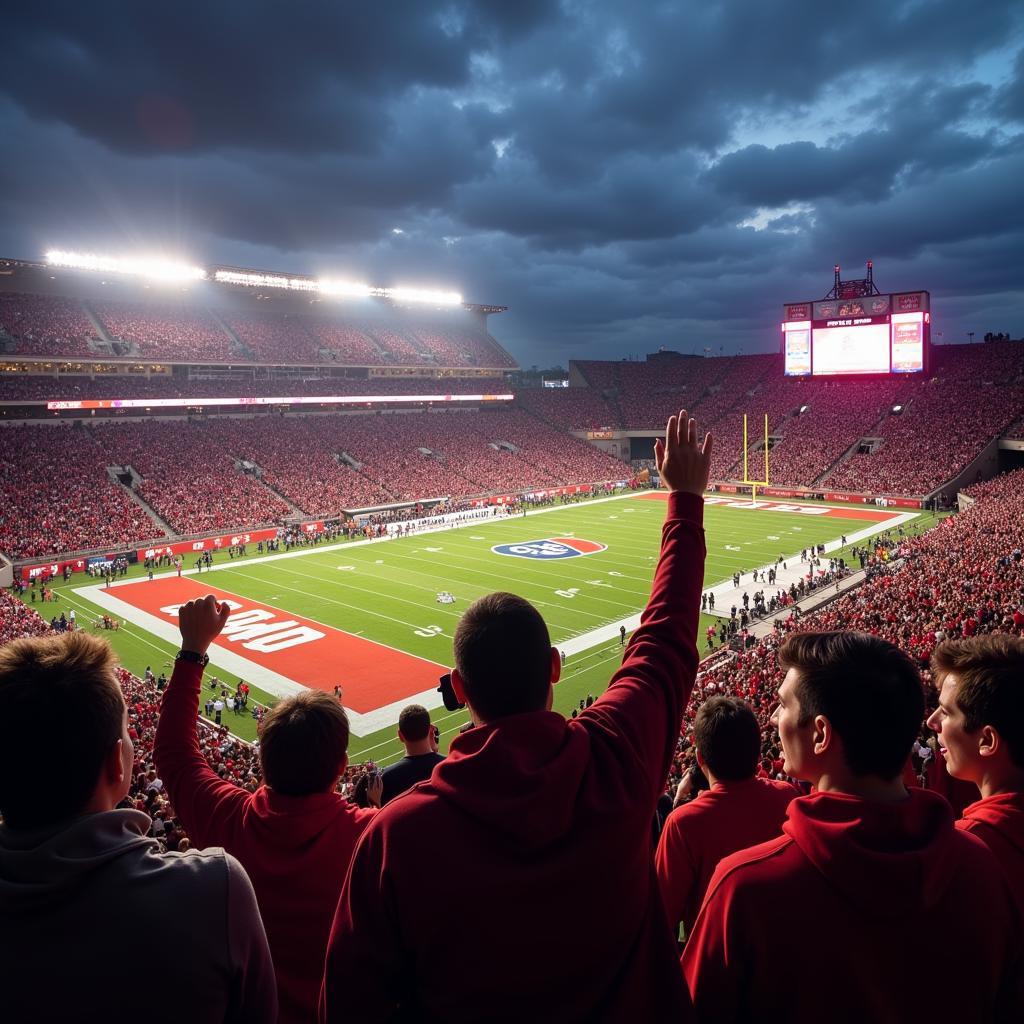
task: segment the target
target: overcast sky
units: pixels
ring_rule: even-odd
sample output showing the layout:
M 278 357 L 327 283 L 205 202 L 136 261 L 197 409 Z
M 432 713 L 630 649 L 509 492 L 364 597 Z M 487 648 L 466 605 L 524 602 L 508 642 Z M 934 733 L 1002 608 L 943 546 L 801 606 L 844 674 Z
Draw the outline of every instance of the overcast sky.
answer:
M 37 258 L 52 245 L 115 254 L 158 251 L 195 261 L 358 278 L 374 285 L 428 285 L 459 289 L 469 301 L 509 305 L 491 328 L 523 364 L 642 354 L 663 345 L 683 351 L 776 350 L 781 302 L 823 296 L 836 261 L 854 278 L 871 258 L 881 290 L 931 289 L 938 341 L 966 340 L 966 331 L 1024 331 L 1024 8 L 1020 0 L 860 0 L 855 4 L 768 0 L 648 3 L 518 0 L 473 3 L 220 0 L 163 4 L 52 2 L 6 6 L 0 80 L 0 256 Z

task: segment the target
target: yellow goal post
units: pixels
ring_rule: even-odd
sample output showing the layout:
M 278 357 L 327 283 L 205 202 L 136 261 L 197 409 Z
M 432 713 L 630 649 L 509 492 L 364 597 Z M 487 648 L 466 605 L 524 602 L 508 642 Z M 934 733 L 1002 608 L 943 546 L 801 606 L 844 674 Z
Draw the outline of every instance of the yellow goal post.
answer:
M 769 459 L 769 425 L 767 412 L 764 416 L 764 436 L 763 440 L 764 462 L 764 480 L 751 480 L 748 471 L 749 444 L 748 439 L 748 415 L 744 412 L 743 417 L 743 483 L 752 486 L 752 504 L 756 505 L 756 494 L 758 485 L 767 488 L 770 484 Z

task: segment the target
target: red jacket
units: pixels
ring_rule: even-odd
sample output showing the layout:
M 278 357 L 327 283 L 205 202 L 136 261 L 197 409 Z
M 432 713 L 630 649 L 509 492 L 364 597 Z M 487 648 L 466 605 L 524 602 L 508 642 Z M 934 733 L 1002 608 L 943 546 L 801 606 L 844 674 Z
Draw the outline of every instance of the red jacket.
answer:
M 918 1018 L 929 999 L 941 1006 L 943 1018 L 962 1024 L 1000 1019 L 1023 1020 L 1019 983 L 1020 932 L 1005 886 L 990 852 L 978 841 L 953 827 L 952 811 L 942 798 L 919 788 L 898 804 L 883 804 L 834 793 L 817 793 L 792 801 L 782 837 L 728 857 L 717 869 L 682 960 L 699 1021 L 784 1021 L 796 1024 L 841 1021 L 903 1024 Z
M 177 816 L 197 849 L 220 845 L 240 860 L 252 881 L 269 942 L 278 983 L 281 1023 L 314 1020 L 330 924 L 353 848 L 375 811 L 358 809 L 334 792 L 304 797 L 280 796 L 263 786 L 253 794 L 220 778 L 210 767 L 199 748 L 196 725 L 202 672 L 198 665 L 178 661 L 165 693 L 155 741 L 155 760 Z
M 1014 896 L 1022 921 L 1024 921 L 1024 793 L 1008 793 L 993 796 L 973 803 L 964 810 L 963 817 L 956 822 L 957 827 L 969 832 L 984 842 L 992 852 L 999 864 Z
M 790 783 L 753 778 L 745 781 L 716 783 L 710 790 L 672 812 L 666 821 L 656 854 L 655 865 L 669 923 L 674 929 L 683 922 L 687 935 L 691 931 L 712 876 L 719 862 L 728 855 L 780 836 L 789 803 L 801 793 Z
M 648 606 L 606 693 L 573 721 L 546 710 L 504 718 L 458 736 L 430 779 L 387 804 L 360 839 L 338 908 L 329 945 L 321 1013 L 321 1021 L 383 1021 L 408 1018 L 429 1021 L 603 1021 L 690 1020 L 690 1007 L 654 874 L 650 846 L 651 823 L 678 738 L 681 715 L 693 685 L 698 659 L 696 640 L 704 554 L 701 498 L 675 493 L 669 499 L 660 560 Z

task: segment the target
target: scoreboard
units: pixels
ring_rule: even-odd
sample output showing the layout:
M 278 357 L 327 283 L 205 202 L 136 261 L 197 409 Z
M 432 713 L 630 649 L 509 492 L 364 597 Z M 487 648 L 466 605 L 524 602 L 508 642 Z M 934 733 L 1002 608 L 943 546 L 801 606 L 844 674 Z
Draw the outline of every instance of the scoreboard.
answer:
M 919 291 L 785 304 L 782 325 L 785 374 L 789 376 L 840 376 L 921 373 L 925 372 L 930 338 L 930 294 L 925 291 Z

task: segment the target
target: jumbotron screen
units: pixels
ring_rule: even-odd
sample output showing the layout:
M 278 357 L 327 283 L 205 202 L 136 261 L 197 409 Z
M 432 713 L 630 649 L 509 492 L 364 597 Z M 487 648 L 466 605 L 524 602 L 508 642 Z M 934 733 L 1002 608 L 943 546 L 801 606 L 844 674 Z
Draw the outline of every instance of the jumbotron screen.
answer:
M 854 300 L 826 300 L 785 305 L 783 323 L 785 375 L 790 376 L 840 376 L 921 373 L 926 369 L 928 336 L 930 325 L 929 298 L 927 291 L 889 295 L 876 295 Z

